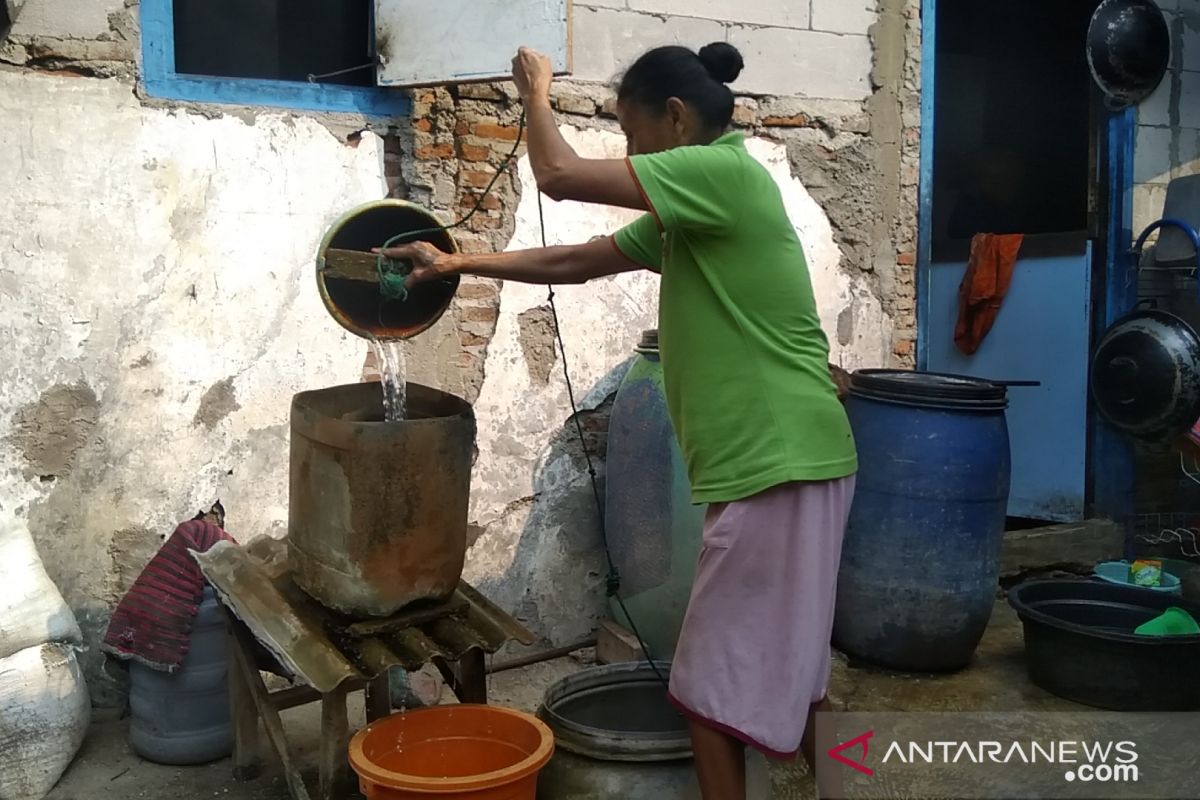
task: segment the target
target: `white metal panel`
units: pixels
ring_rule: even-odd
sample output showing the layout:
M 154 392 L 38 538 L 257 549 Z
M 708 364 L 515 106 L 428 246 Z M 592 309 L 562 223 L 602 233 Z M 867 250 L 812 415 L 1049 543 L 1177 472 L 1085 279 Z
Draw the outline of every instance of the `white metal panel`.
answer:
M 416 86 L 503 79 L 511 75 L 511 62 L 519 47 L 528 46 L 550 57 L 556 74 L 565 74 L 571 71 L 570 0 L 376 0 L 376 45 L 380 60 L 377 81 L 380 86 Z

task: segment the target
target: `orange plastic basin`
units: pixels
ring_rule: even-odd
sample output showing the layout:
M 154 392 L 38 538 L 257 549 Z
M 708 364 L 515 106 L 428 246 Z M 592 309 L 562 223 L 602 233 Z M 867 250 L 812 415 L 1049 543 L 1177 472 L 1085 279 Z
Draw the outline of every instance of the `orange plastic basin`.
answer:
M 364 728 L 350 740 L 349 762 L 359 777 L 361 791 L 368 800 L 405 800 L 436 795 L 443 800 L 459 798 L 474 800 L 535 800 L 538 775 L 553 754 L 554 742 L 551 730 L 534 716 L 503 707 L 483 705 L 449 705 L 424 708 L 388 716 Z

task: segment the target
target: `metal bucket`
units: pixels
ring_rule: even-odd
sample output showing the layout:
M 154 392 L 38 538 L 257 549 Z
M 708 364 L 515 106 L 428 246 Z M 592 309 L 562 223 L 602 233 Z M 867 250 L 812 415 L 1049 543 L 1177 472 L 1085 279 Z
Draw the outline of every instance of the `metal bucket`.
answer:
M 662 800 L 700 800 L 687 720 L 673 708 L 658 675 L 669 676 L 670 663 L 656 662 L 657 674 L 648 662 L 631 662 L 591 668 L 564 678 L 549 688 L 537 713 L 555 735 L 556 751 L 538 780 L 538 800 L 629 800 L 641 797 Z M 746 747 L 746 800 L 765 800 L 771 796 L 770 776 L 765 758 L 755 750 Z
M 418 384 L 407 383 L 408 419 L 384 424 L 382 393 L 378 383 L 358 383 L 296 394 L 292 402 L 289 529 L 289 567 L 295 584 L 325 606 L 348 614 L 385 617 L 416 601 L 447 599 L 458 586 L 465 560 L 470 479 L 476 427 L 473 411 L 464 399 Z
M 372 248 L 383 246 L 390 238 L 406 233 L 420 234 L 400 242 L 425 241 L 447 253 L 458 253 L 458 246 L 448 232 L 439 228 L 443 224 L 428 210 L 403 200 L 385 199 L 364 204 L 349 211 L 333 223 L 323 239 L 318 250 L 316 275 L 321 298 L 330 315 L 344 328 L 363 338 L 392 339 L 407 339 L 423 332 L 436 323 L 449 307 L 459 284 L 458 275 L 414 286 L 403 300 L 388 299 L 381 294 L 378 281 L 369 279 L 374 266 L 366 270 L 366 279 L 340 278 L 327 259 L 330 249 L 369 254 Z

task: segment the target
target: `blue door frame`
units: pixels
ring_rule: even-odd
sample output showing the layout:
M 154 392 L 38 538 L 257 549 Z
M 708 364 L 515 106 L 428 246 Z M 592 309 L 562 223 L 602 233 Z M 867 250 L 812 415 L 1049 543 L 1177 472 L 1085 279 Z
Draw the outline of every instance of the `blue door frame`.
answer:
M 1104 118 L 1099 159 L 1107 210 L 1102 234 L 1096 243 L 1104 274 L 1095 275 L 1091 334 L 1094 342 L 1112 323 L 1136 306 L 1136 284 L 1129 279 L 1130 251 L 1133 243 L 1132 200 L 1136 111 L 1129 109 Z M 937 13 L 939 0 L 922 0 L 922 62 L 921 141 L 919 184 L 918 249 L 916 284 L 917 330 L 917 369 L 926 369 L 929 359 L 929 310 L 932 256 L 932 216 L 934 161 Z M 1131 447 L 1099 418 L 1088 403 L 1087 510 L 1089 516 L 1123 520 L 1133 511 L 1133 456 Z

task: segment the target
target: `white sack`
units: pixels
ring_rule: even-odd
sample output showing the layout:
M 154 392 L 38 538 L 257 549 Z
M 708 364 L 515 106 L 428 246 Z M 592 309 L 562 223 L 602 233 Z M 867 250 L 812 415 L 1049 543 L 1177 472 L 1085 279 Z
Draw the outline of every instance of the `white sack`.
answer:
M 63 774 L 77 753 L 86 733 L 90 718 L 90 698 L 72 645 L 46 644 L 24 649 L 0 661 L 0 800 L 42 800 Z
M 0 508 L 0 660 L 21 650 L 49 642 L 82 644 L 82 636 L 76 619 L 57 588 L 47 575 L 26 523 Z

